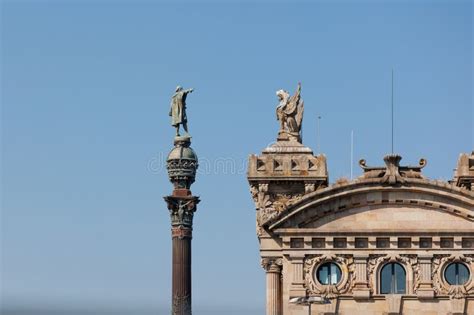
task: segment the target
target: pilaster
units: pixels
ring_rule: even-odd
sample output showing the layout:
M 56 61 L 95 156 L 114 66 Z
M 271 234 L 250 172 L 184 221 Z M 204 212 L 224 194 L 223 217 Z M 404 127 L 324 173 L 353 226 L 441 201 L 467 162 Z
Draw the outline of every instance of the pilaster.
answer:
M 370 296 L 370 292 L 367 274 L 367 267 L 368 255 L 354 255 L 355 273 L 355 285 L 353 291 L 353 296 L 355 300 L 364 299 L 368 299 Z
M 432 261 L 433 255 L 425 254 L 427 255 L 418 255 L 418 260 L 420 277 L 420 281 L 418 289 L 415 288 L 417 295 L 419 299 L 434 299 L 434 294 L 432 276 Z
M 297 256 L 292 254 L 289 258 L 291 265 L 293 277 L 292 277 L 290 289 L 290 297 L 300 297 L 306 295 L 306 291 L 304 277 L 304 254 L 302 254 Z

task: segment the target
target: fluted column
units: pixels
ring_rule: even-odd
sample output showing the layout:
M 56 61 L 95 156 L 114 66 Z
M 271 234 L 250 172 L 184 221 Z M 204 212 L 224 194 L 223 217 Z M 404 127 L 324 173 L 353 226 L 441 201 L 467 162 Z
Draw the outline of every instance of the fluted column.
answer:
M 262 266 L 266 272 L 266 315 L 282 315 L 282 291 L 281 278 L 282 262 L 281 258 L 263 258 L 262 261 Z
M 172 315 L 186 315 L 191 314 L 191 246 L 192 228 L 172 227 L 172 261 L 173 265 L 172 272 Z
M 370 290 L 368 285 L 367 270 L 367 263 L 368 255 L 354 255 L 355 273 L 355 285 L 353 291 L 353 297 L 356 299 L 368 299 L 370 296 Z
M 420 283 L 418 288 L 415 288 L 417 295 L 419 299 L 433 299 L 434 295 L 433 285 L 431 272 L 432 267 L 431 266 L 433 255 L 425 254 L 427 255 L 419 255 L 418 258 Z
M 306 289 L 304 285 L 304 267 L 303 269 L 305 254 L 300 254 L 298 255 L 293 255 L 289 256 L 290 264 L 291 262 L 290 268 L 292 268 L 293 277 L 291 282 L 290 291 L 290 297 L 297 297 L 306 295 Z
M 170 211 L 172 226 L 171 230 L 172 234 L 172 315 L 191 315 L 191 251 L 192 229 L 192 219 L 193 215 L 196 210 L 196 205 L 200 200 L 196 197 L 169 196 L 164 198 L 168 202 L 168 207 Z

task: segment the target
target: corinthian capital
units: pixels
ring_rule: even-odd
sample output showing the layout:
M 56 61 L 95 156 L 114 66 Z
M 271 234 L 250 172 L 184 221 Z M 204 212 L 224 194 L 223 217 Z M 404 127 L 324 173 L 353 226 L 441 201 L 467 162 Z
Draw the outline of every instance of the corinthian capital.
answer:
M 280 273 L 282 268 L 282 259 L 280 258 L 275 257 L 271 257 L 269 258 L 262 258 L 261 261 L 261 265 L 263 269 L 267 272 Z
M 168 196 L 164 198 L 167 203 L 170 214 L 171 222 L 172 226 L 177 226 L 192 227 L 194 213 L 199 202 L 199 198 L 191 196 L 192 197 L 182 197 Z

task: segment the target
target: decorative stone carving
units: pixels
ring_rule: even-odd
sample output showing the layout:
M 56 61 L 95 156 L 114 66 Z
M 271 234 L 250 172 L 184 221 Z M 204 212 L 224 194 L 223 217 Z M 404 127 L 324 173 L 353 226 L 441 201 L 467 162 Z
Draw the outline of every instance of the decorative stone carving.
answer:
M 370 298 L 370 292 L 368 284 L 367 269 L 367 260 L 368 256 L 364 255 L 358 255 L 354 255 L 354 259 L 355 273 L 354 271 L 355 279 L 353 282 L 352 288 L 352 292 L 354 299 L 359 300 L 365 300 Z
M 382 255 L 369 255 L 368 269 L 369 287 L 372 294 L 376 294 L 377 292 L 378 275 L 382 267 L 387 263 L 392 262 L 396 262 L 400 263 L 404 266 L 406 271 L 406 275 L 408 279 L 413 278 L 413 287 L 411 288 L 407 285 L 407 293 L 412 293 L 416 292 L 415 289 L 419 287 L 420 279 L 420 273 L 417 256 L 415 255 L 382 254 Z
M 287 140 L 301 142 L 301 130 L 304 107 L 304 102 L 301 98 L 301 85 L 300 82 L 294 95 L 290 97 L 290 94 L 284 90 L 277 91 L 276 94 L 279 99 L 279 104 L 276 110 L 277 119 L 280 123 L 280 126 L 278 136 L 278 140 Z
M 278 215 L 278 214 L 289 206 L 295 203 L 300 200 L 304 195 L 299 193 L 294 194 L 288 193 L 269 193 L 269 183 L 258 183 L 250 186 L 250 191 L 256 207 L 257 213 L 257 235 L 261 235 L 262 231 L 262 226 L 267 222 Z
M 359 161 L 359 165 L 365 171 L 361 178 L 378 178 L 381 184 L 393 185 L 405 183 L 405 178 L 423 178 L 421 173 L 421 169 L 426 166 L 426 159 L 420 159 L 419 166 L 400 166 L 399 164 L 402 157 L 396 154 L 389 154 L 384 157 L 384 161 L 387 167 L 370 167 L 366 165 L 366 161 L 363 159 Z
M 465 188 L 469 190 L 474 190 L 474 151 L 469 155 L 464 153 L 460 155 L 455 172 L 453 181 L 455 185 L 461 187 Z
M 169 179 L 173 184 L 175 189 L 190 189 L 191 184 L 195 182 L 196 171 L 198 167 L 198 159 L 196 154 L 190 146 L 191 142 L 191 137 L 175 137 L 174 142 L 174 147 L 169 154 L 167 158 L 167 167 Z
M 194 212 L 196 211 L 196 206 L 200 201 L 198 197 L 190 196 L 192 197 L 182 197 L 166 196 L 164 198 L 167 203 L 170 214 L 171 222 L 172 226 L 179 226 L 192 227 L 193 221 Z
M 463 299 L 469 294 L 474 293 L 474 278 L 473 274 L 474 270 L 474 255 L 461 255 L 458 254 L 454 255 L 435 255 L 433 259 L 433 266 L 432 271 L 433 285 L 436 295 L 446 295 L 453 299 Z M 470 272 L 470 278 L 464 285 L 450 285 L 446 280 L 444 274 L 446 267 L 450 264 L 455 262 L 462 262 L 466 264 Z
M 309 294 L 319 295 L 329 299 L 334 299 L 343 294 L 350 292 L 355 284 L 355 268 L 352 256 L 346 255 L 337 255 L 329 254 L 327 255 L 313 256 L 305 258 L 304 267 L 304 279 L 306 288 Z M 319 267 L 326 262 L 335 262 L 341 269 L 341 279 L 337 285 L 322 285 L 314 276 Z
M 308 182 L 306 183 L 305 184 L 305 193 L 310 193 L 316 190 L 316 184 L 314 183 Z
M 280 258 L 270 257 L 268 258 L 262 258 L 261 261 L 261 265 L 263 269 L 267 272 L 273 272 L 280 273 L 282 268 L 282 259 Z

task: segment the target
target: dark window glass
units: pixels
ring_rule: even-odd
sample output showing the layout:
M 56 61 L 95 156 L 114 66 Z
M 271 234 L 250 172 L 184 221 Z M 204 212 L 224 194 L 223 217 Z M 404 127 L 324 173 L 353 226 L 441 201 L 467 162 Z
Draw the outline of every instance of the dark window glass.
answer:
M 324 285 L 333 285 L 338 284 L 340 280 L 342 275 L 341 270 L 337 264 L 333 263 L 325 263 L 319 267 L 317 271 L 317 278 L 320 283 Z
M 445 278 L 447 282 L 451 285 L 461 285 L 465 284 L 468 280 L 470 275 L 468 269 L 464 264 L 460 263 L 452 263 L 446 268 L 445 273 Z
M 380 282 L 380 286 L 381 294 L 404 294 L 406 291 L 406 274 L 404 268 L 400 264 L 396 263 L 389 263 L 384 266 L 381 271 L 380 275 L 381 279 Z

